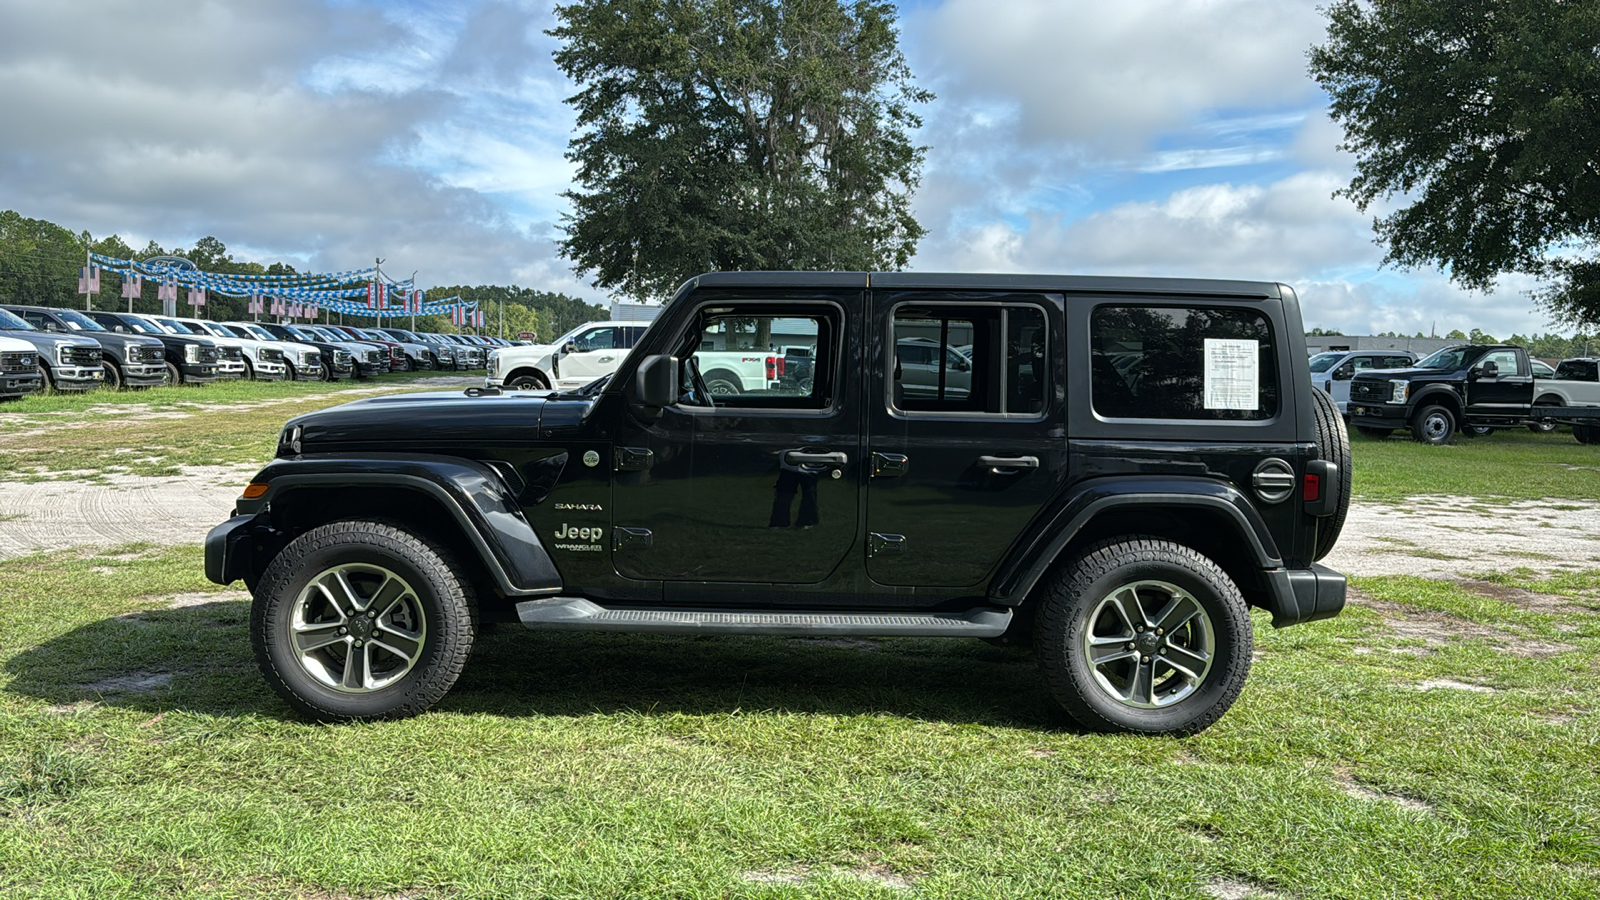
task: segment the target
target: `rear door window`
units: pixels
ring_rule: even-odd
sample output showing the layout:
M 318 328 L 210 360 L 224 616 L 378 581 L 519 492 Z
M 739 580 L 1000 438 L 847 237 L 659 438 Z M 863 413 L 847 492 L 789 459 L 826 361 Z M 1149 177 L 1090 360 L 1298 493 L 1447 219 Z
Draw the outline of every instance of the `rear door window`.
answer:
M 1277 415 L 1279 403 L 1274 337 L 1269 319 L 1254 310 L 1228 307 L 1134 306 L 1101 306 L 1091 316 L 1091 401 L 1096 414 L 1110 418 L 1225 420 L 1265 420 Z

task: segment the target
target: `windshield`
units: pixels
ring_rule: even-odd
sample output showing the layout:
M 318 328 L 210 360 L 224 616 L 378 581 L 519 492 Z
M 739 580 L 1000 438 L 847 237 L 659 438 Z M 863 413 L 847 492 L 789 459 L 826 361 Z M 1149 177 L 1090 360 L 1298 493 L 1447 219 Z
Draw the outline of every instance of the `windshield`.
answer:
M 5 310 L 0 309 L 0 330 L 35 331 L 36 328 L 19 317 Z
M 71 330 L 77 331 L 104 332 L 108 330 L 103 326 L 86 316 L 74 310 L 60 309 L 55 312 L 63 320 Z
M 1310 360 L 1310 371 L 1313 373 L 1321 373 L 1325 372 L 1333 366 L 1333 365 L 1346 354 L 1340 353 L 1323 353 L 1315 356 Z
M 1417 368 L 1425 369 L 1452 370 L 1462 368 L 1473 358 L 1480 354 L 1481 350 L 1471 347 L 1443 348 L 1416 364 Z
M 153 324 L 143 319 L 129 316 L 121 320 L 137 333 L 151 335 L 161 335 L 165 333 Z
M 286 328 L 289 333 L 296 337 L 304 339 L 319 340 L 324 340 L 324 338 L 298 326 L 281 326 Z
M 421 339 L 414 333 L 401 329 L 391 329 L 387 332 L 391 335 L 398 337 L 402 340 L 415 343 L 422 343 Z
M 246 325 L 234 326 L 234 327 L 252 336 L 262 340 L 273 341 L 277 341 L 278 339 L 265 330 L 258 326 Z
M 152 320 L 161 328 L 165 330 L 170 334 L 191 335 L 195 333 L 174 319 L 154 318 Z
M 215 323 L 207 322 L 196 322 L 190 327 L 198 327 L 204 333 L 220 337 L 234 337 L 233 334 Z

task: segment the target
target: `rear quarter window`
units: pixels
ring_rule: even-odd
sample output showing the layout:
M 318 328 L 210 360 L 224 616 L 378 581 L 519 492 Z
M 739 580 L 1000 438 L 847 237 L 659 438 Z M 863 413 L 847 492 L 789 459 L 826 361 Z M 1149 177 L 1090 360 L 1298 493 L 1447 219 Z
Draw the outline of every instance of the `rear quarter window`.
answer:
M 1101 306 L 1091 316 L 1091 402 L 1097 415 L 1110 418 L 1210 420 L 1265 420 L 1278 413 L 1279 395 L 1274 337 L 1269 320 L 1256 310 L 1227 307 L 1133 306 Z

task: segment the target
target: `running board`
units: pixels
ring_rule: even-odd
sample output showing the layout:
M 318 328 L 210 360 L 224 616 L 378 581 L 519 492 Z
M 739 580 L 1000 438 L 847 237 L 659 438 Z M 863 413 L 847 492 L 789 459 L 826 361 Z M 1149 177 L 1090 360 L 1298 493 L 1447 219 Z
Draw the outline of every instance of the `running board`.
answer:
M 1012 622 L 1011 608 L 984 607 L 961 613 L 858 613 L 823 611 L 767 611 L 667 608 L 641 608 L 610 609 L 583 598 L 556 597 L 522 601 L 515 605 L 521 622 L 529 629 L 544 630 L 639 632 L 690 634 L 823 635 L 934 637 L 999 637 Z

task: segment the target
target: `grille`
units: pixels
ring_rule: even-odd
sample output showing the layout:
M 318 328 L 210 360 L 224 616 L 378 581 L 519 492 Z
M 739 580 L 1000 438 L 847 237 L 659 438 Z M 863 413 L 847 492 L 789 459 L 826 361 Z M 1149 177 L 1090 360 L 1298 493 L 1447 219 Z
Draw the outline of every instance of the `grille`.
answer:
M 365 352 L 365 361 L 371 365 L 376 365 L 380 362 L 379 352 L 376 350 L 369 350 Z
M 218 350 L 215 346 L 207 345 L 201 345 L 199 352 L 199 358 L 202 363 L 214 363 L 218 361 Z
M 219 348 L 221 358 L 228 361 L 237 362 L 242 360 L 242 353 L 241 348 L 233 346 L 228 346 Z
M 164 358 L 164 349 L 160 346 L 143 345 L 135 348 L 134 353 L 133 360 L 144 362 L 161 362 Z
M 75 347 L 70 347 L 67 353 L 67 364 L 74 366 L 98 366 L 102 360 L 99 348 Z
M 33 374 L 37 368 L 37 359 L 35 353 L 31 352 L 15 351 L 11 352 L 0 353 L 0 372 L 7 374 Z
M 284 359 L 284 355 L 281 350 L 270 348 L 263 348 L 258 351 L 258 358 L 264 362 L 281 363 Z
M 1391 386 L 1387 381 L 1365 380 L 1357 380 L 1352 382 L 1351 391 L 1351 399 L 1356 400 L 1382 401 L 1389 399 L 1392 392 Z
M 340 350 L 335 350 L 333 356 L 335 367 L 342 368 L 347 368 L 352 364 L 353 360 L 352 354 L 348 351 Z

